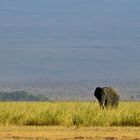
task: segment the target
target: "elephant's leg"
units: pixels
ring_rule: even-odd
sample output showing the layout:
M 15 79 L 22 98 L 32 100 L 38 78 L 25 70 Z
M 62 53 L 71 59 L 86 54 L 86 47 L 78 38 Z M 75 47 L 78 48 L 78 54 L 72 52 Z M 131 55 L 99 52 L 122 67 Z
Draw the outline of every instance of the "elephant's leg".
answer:
M 107 101 L 105 94 L 102 94 L 101 103 L 100 101 L 100 106 L 104 109 L 106 106 L 106 99 Z
M 108 106 L 108 102 L 106 98 L 105 103 L 105 107 Z
M 105 107 L 105 100 L 104 100 L 100 102 L 100 106 L 103 110 Z

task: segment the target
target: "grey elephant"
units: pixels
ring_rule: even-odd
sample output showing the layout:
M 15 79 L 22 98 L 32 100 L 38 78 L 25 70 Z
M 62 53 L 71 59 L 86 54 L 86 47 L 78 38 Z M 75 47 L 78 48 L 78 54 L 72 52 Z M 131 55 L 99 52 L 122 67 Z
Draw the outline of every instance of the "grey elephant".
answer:
M 111 87 L 106 87 L 100 88 L 102 87 L 97 87 L 95 90 L 94 95 L 97 99 L 101 108 L 110 107 L 117 107 L 119 103 L 119 96 L 116 90 Z

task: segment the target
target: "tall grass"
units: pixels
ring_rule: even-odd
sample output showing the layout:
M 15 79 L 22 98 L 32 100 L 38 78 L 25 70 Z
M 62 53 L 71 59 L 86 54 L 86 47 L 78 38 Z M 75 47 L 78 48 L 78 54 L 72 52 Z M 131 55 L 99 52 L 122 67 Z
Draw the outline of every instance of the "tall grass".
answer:
M 97 103 L 91 102 L 38 102 L 0 102 L 0 125 L 31 125 L 51 125 L 78 126 L 130 126 L 140 126 L 140 102 L 122 102 L 120 103 L 118 108 L 114 109 L 103 109 L 105 110 L 100 109 Z

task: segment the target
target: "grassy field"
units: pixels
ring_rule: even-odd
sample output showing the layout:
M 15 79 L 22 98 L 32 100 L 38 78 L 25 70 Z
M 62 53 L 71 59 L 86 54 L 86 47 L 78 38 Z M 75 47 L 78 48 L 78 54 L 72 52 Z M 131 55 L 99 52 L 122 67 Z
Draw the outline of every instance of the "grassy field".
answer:
M 92 102 L 0 102 L 0 140 L 10 140 L 8 139 L 17 140 L 28 140 L 26 139 L 35 140 L 35 139 L 40 140 L 58 139 L 65 140 L 85 139 L 92 140 L 120 140 L 118 139 L 125 140 L 140 140 L 140 102 L 121 102 L 118 108 L 114 109 L 106 109 L 104 110 L 100 109 L 98 103 Z
M 120 103 L 118 108 L 116 109 L 107 109 L 103 110 L 99 108 L 98 104 L 94 102 L 0 102 L 0 125 L 3 126 L 59 126 L 74 127 L 72 126 L 79 127 L 97 127 L 104 126 L 108 127 L 113 126 L 140 126 L 140 102 L 122 102 Z

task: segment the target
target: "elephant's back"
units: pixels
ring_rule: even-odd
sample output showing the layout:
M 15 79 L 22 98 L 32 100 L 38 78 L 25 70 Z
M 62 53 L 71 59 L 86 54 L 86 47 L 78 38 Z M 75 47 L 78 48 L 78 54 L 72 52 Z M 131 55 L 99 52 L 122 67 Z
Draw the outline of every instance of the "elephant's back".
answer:
M 119 95 L 116 89 L 115 89 L 111 87 L 103 87 L 103 90 L 105 94 L 109 94 L 115 96 L 119 96 Z
M 116 107 L 119 103 L 119 95 L 116 89 L 115 89 L 111 87 L 104 87 L 103 89 L 109 103 L 110 104 L 113 106 L 116 105 Z

